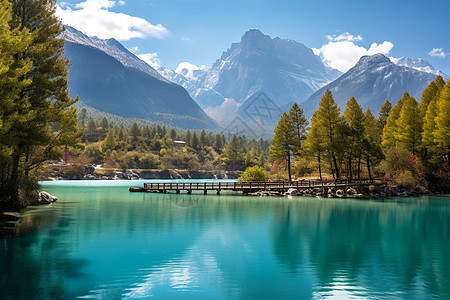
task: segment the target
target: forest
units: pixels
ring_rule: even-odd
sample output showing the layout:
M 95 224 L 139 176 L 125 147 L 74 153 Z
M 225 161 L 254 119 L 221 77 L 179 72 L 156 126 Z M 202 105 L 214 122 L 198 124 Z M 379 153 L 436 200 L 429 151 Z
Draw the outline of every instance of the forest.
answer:
M 315 172 L 321 179 L 325 172 L 333 178 L 363 178 L 383 177 L 392 183 L 414 189 L 430 189 L 448 192 L 450 183 L 449 177 L 450 167 L 449 163 L 450 139 L 450 79 L 446 84 L 441 76 L 437 76 L 423 92 L 419 102 L 406 91 L 394 106 L 386 99 L 376 119 L 369 107 L 364 111 L 353 96 L 348 100 L 342 114 L 330 90 L 326 91 L 311 119 L 311 124 L 303 115 L 303 110 L 295 103 L 288 112 L 282 115 L 274 131 L 273 144 L 270 148 L 270 155 L 281 161 L 291 180 L 291 170 L 298 176 L 310 175 Z

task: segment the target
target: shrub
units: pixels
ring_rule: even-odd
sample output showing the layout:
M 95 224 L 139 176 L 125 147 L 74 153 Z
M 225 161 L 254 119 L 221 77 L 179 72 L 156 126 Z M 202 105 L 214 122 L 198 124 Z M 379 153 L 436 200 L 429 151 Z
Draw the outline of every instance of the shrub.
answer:
M 242 182 L 257 181 L 265 181 L 268 179 L 268 175 L 264 168 L 259 166 L 255 166 L 251 167 L 248 167 L 244 172 L 238 179 L 238 181 Z

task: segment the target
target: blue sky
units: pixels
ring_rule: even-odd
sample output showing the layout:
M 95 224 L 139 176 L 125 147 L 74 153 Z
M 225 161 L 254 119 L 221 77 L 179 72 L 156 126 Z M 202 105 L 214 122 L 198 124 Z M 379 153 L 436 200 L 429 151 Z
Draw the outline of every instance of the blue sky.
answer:
M 426 1 L 383 1 L 350 1 L 316 0 L 310 1 L 260 0 L 223 1 L 209 0 L 71 0 L 58 2 L 58 15 L 68 24 L 90 35 L 95 35 L 101 38 L 115 38 L 154 65 L 161 65 L 174 69 L 182 62 L 188 62 L 195 65 L 209 67 L 233 42 L 237 42 L 248 29 L 257 28 L 267 35 L 296 40 L 315 50 L 327 64 L 343 70 L 347 69 L 362 55 L 380 52 L 392 57 L 398 58 L 403 56 L 426 59 L 437 69 L 450 75 L 450 0 Z

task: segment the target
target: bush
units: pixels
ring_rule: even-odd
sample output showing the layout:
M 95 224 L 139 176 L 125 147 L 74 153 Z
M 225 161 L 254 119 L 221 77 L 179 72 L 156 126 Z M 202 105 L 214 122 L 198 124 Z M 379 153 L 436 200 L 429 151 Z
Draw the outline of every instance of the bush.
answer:
M 399 148 L 392 148 L 387 151 L 385 160 L 380 164 L 380 168 L 385 174 L 387 178 L 392 184 L 413 189 L 419 188 L 422 189 L 426 188 L 426 182 L 423 176 L 423 172 L 422 167 L 415 155 L 411 154 L 408 150 Z
M 238 181 L 242 182 L 259 181 L 265 181 L 268 179 L 268 175 L 264 168 L 259 166 L 255 166 L 251 167 L 248 167 L 244 172 L 238 179 Z

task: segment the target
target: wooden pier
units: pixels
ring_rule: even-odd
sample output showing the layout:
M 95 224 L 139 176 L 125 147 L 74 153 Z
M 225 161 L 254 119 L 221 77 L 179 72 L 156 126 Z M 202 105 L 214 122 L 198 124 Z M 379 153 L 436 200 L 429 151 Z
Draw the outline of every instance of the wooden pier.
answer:
M 290 189 L 295 189 L 299 190 L 304 189 L 314 189 L 318 188 L 327 189 L 331 188 L 342 189 L 352 187 L 373 185 L 378 186 L 385 185 L 385 181 L 380 179 L 363 179 L 359 180 L 315 180 L 285 181 L 250 182 L 223 182 L 219 181 L 211 182 L 185 183 L 178 183 L 174 182 L 170 183 L 162 182 L 158 182 L 144 183 L 144 187 L 135 187 L 129 188 L 130 192 L 149 192 L 160 193 L 175 192 L 177 195 L 183 191 L 190 194 L 194 191 L 202 191 L 205 195 L 210 191 L 214 191 L 219 195 L 221 191 L 229 191 L 242 192 L 243 194 L 247 194 L 260 191 L 268 191 L 280 193 L 284 193 Z

